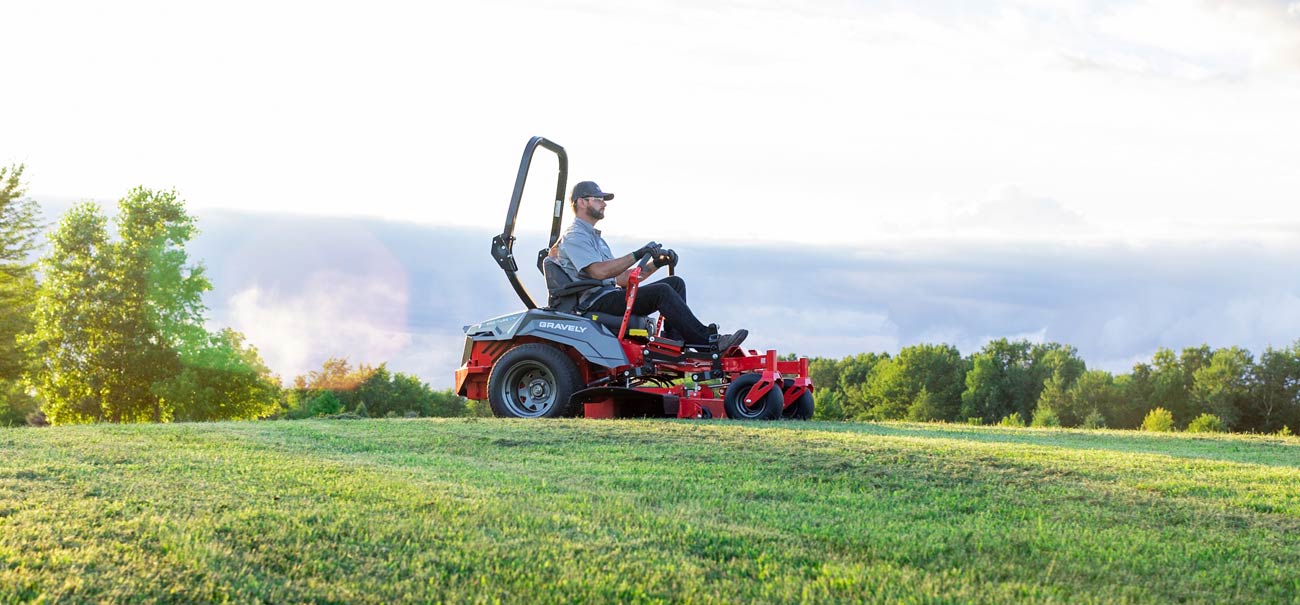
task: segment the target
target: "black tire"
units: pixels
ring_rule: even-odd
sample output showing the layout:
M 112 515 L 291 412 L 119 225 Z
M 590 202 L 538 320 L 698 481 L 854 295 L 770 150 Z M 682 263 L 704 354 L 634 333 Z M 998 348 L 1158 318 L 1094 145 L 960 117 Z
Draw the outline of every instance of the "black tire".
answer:
M 809 420 L 813 418 L 814 412 L 814 399 L 811 391 L 805 391 L 801 396 L 788 407 L 783 410 L 781 416 L 783 420 Z M 782 391 L 788 390 L 793 387 L 793 379 L 783 379 Z
M 761 375 L 757 373 L 746 373 L 733 380 L 726 390 L 724 400 L 725 411 L 728 418 L 738 420 L 772 420 L 780 417 L 784 402 L 780 388 L 775 386 L 759 401 L 746 403 L 745 400 L 749 392 L 761 379 Z
M 517 346 L 507 352 L 493 365 L 488 378 L 488 400 L 493 413 L 496 417 L 517 418 L 554 418 L 573 415 L 570 403 L 570 396 L 584 385 L 575 363 L 562 352 L 554 347 L 544 344 L 530 343 Z

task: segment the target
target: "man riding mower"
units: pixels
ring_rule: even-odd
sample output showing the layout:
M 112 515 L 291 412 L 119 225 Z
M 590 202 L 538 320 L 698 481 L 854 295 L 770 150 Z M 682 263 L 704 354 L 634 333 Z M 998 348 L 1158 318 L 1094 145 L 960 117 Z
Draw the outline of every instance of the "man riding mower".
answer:
M 775 350 L 762 352 L 741 349 L 742 331 L 720 338 L 714 325 L 707 325 L 691 343 L 690 325 L 680 316 L 658 304 L 658 320 L 634 312 L 648 307 L 637 300 L 642 279 L 658 267 L 669 267 L 670 278 L 645 286 L 681 294 L 671 282 L 678 255 L 652 243 L 623 259 L 601 257 L 580 266 L 589 269 L 592 263 L 620 261 L 597 269 L 588 279 L 573 279 L 561 262 L 570 251 L 569 262 L 586 260 L 585 251 L 569 246 L 558 246 L 567 180 L 567 155 L 562 147 L 539 136 L 526 144 L 502 233 L 493 238 L 491 253 L 527 309 L 467 326 L 463 364 L 456 372 L 456 391 L 464 397 L 488 400 L 494 414 L 499 417 L 546 418 L 583 415 L 589 418 L 648 417 L 763 419 L 810 419 L 814 411 L 807 359 L 779 361 Z M 545 277 L 549 295 L 546 307 L 539 307 L 519 279 L 513 250 L 515 221 L 534 151 L 539 147 L 554 152 L 560 161 L 549 244 L 538 252 L 536 264 Z M 577 195 L 588 190 L 574 186 L 575 206 Z M 621 314 L 601 311 L 621 307 Z M 665 327 L 665 313 L 675 314 Z M 592 293 L 612 286 L 613 292 Z M 631 256 L 630 266 L 619 266 Z M 618 295 L 623 300 L 602 301 Z

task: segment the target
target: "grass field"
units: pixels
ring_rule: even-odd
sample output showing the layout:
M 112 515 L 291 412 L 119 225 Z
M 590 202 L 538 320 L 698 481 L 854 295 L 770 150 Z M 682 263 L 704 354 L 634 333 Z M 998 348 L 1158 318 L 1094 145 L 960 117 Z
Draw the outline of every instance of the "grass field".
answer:
M 934 425 L 632 421 L 460 420 L 320 421 L 0 429 L 0 603 L 255 603 L 640 603 L 964 602 L 1154 603 L 1300 603 L 1300 439 L 1237 436 L 1206 437 Z

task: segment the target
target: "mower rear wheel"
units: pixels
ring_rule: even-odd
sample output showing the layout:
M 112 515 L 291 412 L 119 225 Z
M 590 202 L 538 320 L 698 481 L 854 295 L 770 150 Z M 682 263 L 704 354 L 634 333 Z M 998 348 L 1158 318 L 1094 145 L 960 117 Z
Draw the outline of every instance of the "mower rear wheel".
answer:
M 571 415 L 570 396 L 583 386 L 581 376 L 575 363 L 562 352 L 554 347 L 544 344 L 530 343 L 518 346 L 505 353 L 494 365 L 489 373 L 488 384 L 489 404 L 495 416 L 511 418 L 553 418 Z
M 784 402 L 780 388 L 776 385 L 758 401 L 746 402 L 749 392 L 761 379 L 761 375 L 757 373 L 747 373 L 739 376 L 727 387 L 724 399 L 724 406 L 728 418 L 739 420 L 772 420 L 780 417 Z
M 811 420 L 814 414 L 814 399 L 811 391 L 806 391 L 788 407 L 784 409 L 781 416 L 785 420 Z M 783 379 L 782 391 L 788 390 L 793 387 L 793 379 Z

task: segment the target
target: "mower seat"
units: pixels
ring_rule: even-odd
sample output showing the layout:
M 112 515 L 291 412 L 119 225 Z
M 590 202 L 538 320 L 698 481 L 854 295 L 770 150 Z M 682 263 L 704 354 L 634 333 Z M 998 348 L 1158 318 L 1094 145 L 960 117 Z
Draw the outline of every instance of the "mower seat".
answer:
M 658 322 L 646 316 L 630 315 L 627 336 L 631 338 L 647 338 L 655 333 Z M 588 311 L 577 314 L 594 321 L 606 327 L 613 333 L 617 335 L 622 323 L 622 315 Z
M 603 285 L 602 280 L 588 279 L 574 280 L 567 274 L 556 260 L 547 256 L 542 263 L 542 269 L 546 280 L 549 295 L 548 309 L 583 316 L 605 326 L 616 335 L 622 324 L 622 315 L 588 311 L 579 308 L 579 301 L 581 294 L 590 288 Z M 633 315 L 629 317 L 628 336 L 635 337 L 647 337 L 654 334 L 657 322 L 646 316 Z
M 556 260 L 548 257 L 543 260 L 542 267 L 548 290 L 548 307 L 556 311 L 572 313 L 578 313 L 578 307 L 581 294 L 593 287 L 597 287 L 604 284 L 602 280 L 588 279 L 574 280 L 567 274 Z

